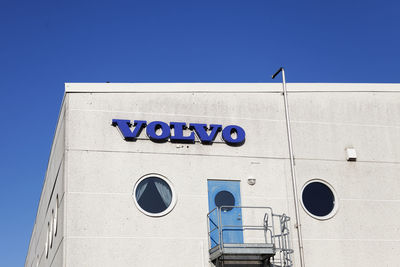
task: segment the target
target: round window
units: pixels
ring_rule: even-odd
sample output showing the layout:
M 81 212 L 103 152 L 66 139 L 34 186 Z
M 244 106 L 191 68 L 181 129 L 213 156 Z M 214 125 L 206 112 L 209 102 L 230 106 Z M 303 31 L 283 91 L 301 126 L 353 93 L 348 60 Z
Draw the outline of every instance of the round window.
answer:
M 50 224 L 48 221 L 48 225 L 46 235 L 45 251 L 46 259 L 48 258 L 49 252 L 49 236 L 50 228 Z
M 217 193 L 214 200 L 215 201 L 215 205 L 220 208 L 222 206 L 235 206 L 235 199 L 233 195 L 233 194 L 228 191 L 221 191 Z M 233 209 L 233 207 L 222 207 L 221 211 L 229 211 Z
M 53 216 L 53 232 L 54 236 L 57 236 L 58 220 L 58 210 L 59 202 L 58 193 L 56 196 L 56 200 Z
M 334 216 L 337 210 L 336 195 L 333 189 L 330 185 L 325 182 L 321 180 L 311 180 L 305 184 L 302 190 L 302 203 L 303 207 L 308 214 L 313 217 L 317 219 L 323 220 L 328 219 Z
M 143 177 L 136 183 L 134 190 L 134 197 L 135 203 L 139 209 L 141 211 L 145 214 L 151 216 L 161 216 L 165 215 L 170 212 L 173 208 L 176 202 L 176 197 L 173 191 L 171 183 L 164 177 L 155 174 L 151 174 Z
M 53 242 L 53 230 L 54 214 L 54 210 L 52 210 L 52 212 L 50 224 L 50 229 L 48 235 L 49 233 L 49 238 L 50 248 L 52 248 Z

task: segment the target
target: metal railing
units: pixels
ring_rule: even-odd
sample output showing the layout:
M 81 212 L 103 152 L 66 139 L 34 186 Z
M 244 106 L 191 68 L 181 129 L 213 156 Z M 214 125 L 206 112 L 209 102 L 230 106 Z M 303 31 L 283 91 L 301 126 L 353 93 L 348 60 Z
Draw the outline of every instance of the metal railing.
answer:
M 279 223 L 279 233 L 274 236 L 274 238 L 278 244 L 277 243 L 277 248 L 278 252 L 272 260 L 271 262 L 273 267 L 274 266 L 293 266 L 292 256 L 293 252 L 289 236 L 290 232 L 288 224 L 289 224 L 290 218 L 284 214 L 280 215 L 274 215 L 278 217 Z
M 284 214 L 274 214 L 271 207 L 247 206 L 222 206 L 220 207 L 216 207 L 207 214 L 208 236 L 208 241 L 209 249 L 216 247 L 222 252 L 225 244 L 224 239 L 224 233 L 231 231 L 242 231 L 244 235 L 244 243 L 254 243 L 271 244 L 275 248 L 276 254 L 271 260 L 271 266 L 289 267 L 293 266 L 292 259 L 292 255 L 293 251 L 291 247 L 289 225 L 290 217 Z M 241 216 L 242 225 L 235 225 L 223 224 L 223 218 L 222 214 L 228 209 L 233 209 L 237 208 L 241 209 L 241 214 L 245 213 L 247 217 Z M 258 231 L 262 233 L 262 238 L 257 238 L 256 236 L 249 234 L 244 234 L 249 231 Z M 252 222 L 255 221 L 259 221 L 259 224 L 244 224 L 245 220 Z

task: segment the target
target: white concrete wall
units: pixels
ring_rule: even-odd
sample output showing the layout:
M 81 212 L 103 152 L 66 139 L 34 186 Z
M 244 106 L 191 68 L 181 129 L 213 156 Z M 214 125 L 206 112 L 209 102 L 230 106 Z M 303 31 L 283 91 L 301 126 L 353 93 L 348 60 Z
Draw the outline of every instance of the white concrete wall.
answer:
M 27 267 L 63 266 L 64 256 L 63 248 L 64 242 L 64 225 L 65 203 L 64 198 L 65 168 L 64 160 L 65 154 L 65 127 L 66 101 L 69 97 L 65 97 L 61 108 L 50 155 L 42 192 L 40 200 L 27 255 L 25 265 Z M 58 208 L 57 233 L 50 233 L 53 239 L 51 247 L 49 242 L 48 247 L 49 251 L 46 258 L 46 246 L 49 237 L 48 224 L 54 226 L 52 218 L 52 213 Z M 58 196 L 58 205 L 57 203 Z
M 400 217 L 400 141 L 400 91 L 398 92 L 349 92 L 345 93 L 329 92 L 319 93 L 313 92 L 291 93 L 290 98 L 294 141 L 299 184 L 299 192 L 305 183 L 312 178 L 320 178 L 331 184 L 337 192 L 339 209 L 334 218 L 324 221 L 318 221 L 309 216 L 301 209 L 303 222 L 305 255 L 307 266 L 396 266 L 400 252 L 400 229 L 398 221 Z M 346 162 L 345 147 L 354 147 L 357 152 L 357 162 Z M 377 85 L 376 90 L 382 89 L 382 85 Z
M 241 197 L 243 205 L 271 206 L 276 213 L 285 213 L 292 217 L 291 229 L 295 254 L 295 266 L 299 266 L 296 231 L 293 227 L 294 212 L 283 104 L 280 84 L 66 84 L 66 107 L 65 170 L 65 194 L 62 199 L 64 239 L 59 246 L 64 255 L 54 257 L 53 266 L 209 266 L 206 215 L 208 211 L 207 179 L 241 180 Z M 394 266 L 400 251 L 400 229 L 397 222 L 400 217 L 400 196 L 399 183 L 400 144 L 397 139 L 400 135 L 400 84 L 288 84 L 299 193 L 306 182 L 314 178 L 323 179 L 334 187 L 338 197 L 339 210 L 333 218 L 323 221 L 312 218 L 300 207 L 302 223 L 306 266 Z M 180 146 L 169 142 L 161 144 L 148 140 L 143 130 L 140 140 L 133 142 L 124 141 L 116 128 L 111 126 L 111 119 L 175 121 L 226 125 L 237 124 L 246 130 L 246 143 L 240 147 L 228 147 L 218 136 L 214 145 L 206 146 L 198 143 Z M 159 218 L 147 217 L 136 208 L 132 195 L 134 185 L 140 177 L 149 173 L 158 173 L 167 177 L 172 183 L 178 198 L 176 206 L 168 215 Z M 36 229 L 47 227 L 45 215 L 38 216 L 31 243 L 41 244 L 36 235 Z M 358 155 L 358 162 L 346 162 L 345 147 L 355 147 Z M 256 178 L 256 185 L 250 186 L 246 182 L 249 177 Z M 27 260 L 29 264 L 32 253 L 30 249 Z M 39 206 L 39 214 L 44 214 L 43 207 Z
M 276 212 L 288 212 L 287 189 L 289 176 L 285 164 L 287 149 L 284 133 L 283 108 L 280 94 L 272 92 L 267 95 L 262 93 L 190 93 L 70 93 L 68 135 L 67 230 L 67 266 L 74 266 L 189 266 L 209 266 L 208 259 L 207 222 L 208 204 L 207 179 L 241 180 L 242 205 L 273 206 Z M 208 146 L 198 143 L 181 146 L 170 142 L 161 144 L 146 140 L 127 142 L 123 140 L 117 128 L 111 126 L 111 121 L 116 118 L 121 119 L 161 120 L 166 122 L 175 121 L 206 123 L 218 123 L 223 125 L 236 124 L 246 129 L 247 136 L 245 145 L 238 147 L 227 146 L 219 137 L 213 145 Z M 161 218 L 147 217 L 136 208 L 132 196 L 134 185 L 139 178 L 149 173 L 159 173 L 170 179 L 174 186 L 178 200 L 172 212 Z M 249 177 L 257 178 L 257 183 L 254 187 L 246 184 Z M 145 130 L 140 137 L 145 138 Z M 259 217 L 260 225 L 263 218 Z

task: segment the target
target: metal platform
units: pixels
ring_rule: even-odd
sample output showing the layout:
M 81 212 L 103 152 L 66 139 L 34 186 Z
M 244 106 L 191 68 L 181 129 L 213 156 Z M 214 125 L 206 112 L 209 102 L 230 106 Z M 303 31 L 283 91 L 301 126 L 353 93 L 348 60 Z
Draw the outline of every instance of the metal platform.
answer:
M 280 215 L 274 213 L 270 207 L 238 206 L 221 206 L 210 211 L 207 215 L 208 228 L 209 256 L 210 261 L 217 267 L 224 266 L 228 267 L 233 266 L 237 267 L 248 266 L 258 266 L 293 267 L 292 258 L 293 251 L 290 244 L 288 223 L 290 218 L 284 214 Z M 246 220 L 250 223 L 242 223 L 241 225 L 229 224 L 224 223 L 224 216 L 228 215 L 228 209 L 239 208 L 248 211 L 246 217 L 241 216 L 236 219 L 241 221 Z M 234 239 L 229 234 L 233 232 L 244 234 L 238 238 Z
M 210 256 L 210 260 L 213 261 L 219 260 L 222 261 L 264 261 L 274 256 L 275 254 L 275 248 L 273 244 L 258 244 L 246 243 L 244 244 L 228 244 L 218 245 L 209 250 Z

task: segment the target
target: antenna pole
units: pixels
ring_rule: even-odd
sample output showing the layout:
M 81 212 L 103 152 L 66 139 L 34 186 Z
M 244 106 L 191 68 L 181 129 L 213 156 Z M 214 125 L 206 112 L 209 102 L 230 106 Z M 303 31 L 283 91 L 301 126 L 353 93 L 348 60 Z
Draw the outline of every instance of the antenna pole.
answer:
M 297 183 L 295 167 L 295 161 L 293 152 L 293 148 L 291 130 L 291 126 L 290 121 L 288 100 L 285 76 L 285 72 L 283 66 L 272 75 L 272 80 L 280 73 L 282 73 L 282 80 L 284 101 L 285 109 L 285 113 L 287 134 L 289 149 L 290 163 L 292 183 L 293 195 L 294 199 L 295 217 L 295 227 L 297 231 L 298 241 L 300 260 L 300 266 L 305 267 L 304 257 L 304 253 L 302 235 L 302 231 L 300 217 L 298 198 L 297 189 Z

